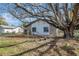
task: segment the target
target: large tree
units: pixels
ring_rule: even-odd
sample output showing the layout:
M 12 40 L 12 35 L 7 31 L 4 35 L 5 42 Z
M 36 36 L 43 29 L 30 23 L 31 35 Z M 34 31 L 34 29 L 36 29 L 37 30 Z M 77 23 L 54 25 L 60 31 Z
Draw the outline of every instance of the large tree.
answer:
M 79 4 L 75 3 L 77 4 L 70 4 L 66 3 L 62 4 L 54 3 L 38 4 L 33 4 L 35 3 L 31 4 L 25 4 L 17 3 L 13 5 L 17 6 L 13 9 L 11 10 L 13 11 L 10 11 L 11 14 L 17 18 L 18 18 L 22 21 L 25 21 L 20 19 L 23 18 L 30 17 L 34 17 L 46 20 L 48 23 L 57 28 L 63 31 L 64 33 L 64 38 L 73 38 L 73 33 L 75 29 L 79 24 L 78 22 L 79 20 L 78 15 L 79 11 L 78 13 L 79 9 Z

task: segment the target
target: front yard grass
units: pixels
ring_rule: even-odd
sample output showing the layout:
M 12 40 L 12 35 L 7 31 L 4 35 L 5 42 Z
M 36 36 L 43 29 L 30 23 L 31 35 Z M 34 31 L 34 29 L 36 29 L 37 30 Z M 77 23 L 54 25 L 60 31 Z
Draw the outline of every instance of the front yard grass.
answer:
M 36 38 L 29 38 L 31 39 L 27 38 L 12 38 L 4 37 L 0 37 L 0 56 L 14 55 L 21 52 L 31 49 L 40 45 L 44 43 L 45 42 L 47 41 L 39 41 L 39 37 L 38 39 Z M 49 39 L 48 41 L 50 41 Z
M 57 39 L 52 38 L 48 38 L 45 40 L 42 39 L 44 38 L 18 38 L 14 37 L 16 38 L 6 37 L 0 37 L 0 56 L 14 56 L 12 55 L 17 56 L 17 55 L 28 56 L 36 56 L 43 55 L 47 56 L 45 55 L 50 56 L 64 55 L 68 56 L 66 55 L 79 55 L 79 47 L 78 49 L 79 44 L 79 40 L 66 40 L 57 38 Z M 64 49 L 62 48 L 60 47 L 64 47 Z M 73 47 L 74 50 L 72 50 Z M 50 42 L 52 43 L 47 43 Z

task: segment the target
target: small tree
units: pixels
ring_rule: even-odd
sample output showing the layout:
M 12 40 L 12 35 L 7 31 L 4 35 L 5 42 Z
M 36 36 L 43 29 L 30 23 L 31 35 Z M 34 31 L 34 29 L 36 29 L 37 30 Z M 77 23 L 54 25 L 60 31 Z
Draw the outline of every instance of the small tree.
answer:
M 5 18 L 1 17 L 0 18 L 0 25 L 8 25 L 8 24 L 5 20 Z

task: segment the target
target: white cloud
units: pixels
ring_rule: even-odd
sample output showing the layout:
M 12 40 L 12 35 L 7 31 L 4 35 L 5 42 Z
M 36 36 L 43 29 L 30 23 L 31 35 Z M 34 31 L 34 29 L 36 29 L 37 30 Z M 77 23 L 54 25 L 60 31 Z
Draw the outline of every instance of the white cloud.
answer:
M 6 19 L 6 23 L 7 21 L 9 25 L 13 25 L 17 26 L 21 23 L 18 19 L 14 18 L 11 14 L 7 13 L 2 13 L 1 16 L 2 16 Z

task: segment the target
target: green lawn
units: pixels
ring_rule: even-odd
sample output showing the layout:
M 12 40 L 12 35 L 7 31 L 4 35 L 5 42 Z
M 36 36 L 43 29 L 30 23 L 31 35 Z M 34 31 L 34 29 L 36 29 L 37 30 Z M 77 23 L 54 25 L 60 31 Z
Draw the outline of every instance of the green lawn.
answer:
M 40 45 L 43 44 L 44 41 L 39 41 L 39 39 L 35 38 L 29 38 L 31 39 L 27 38 L 12 38 L 0 37 L 0 55 L 3 56 L 10 55 L 14 55 L 27 50 L 31 49 Z M 29 54 L 30 53 L 27 54 L 28 56 Z M 30 54 L 30 55 L 31 55 L 32 54 Z
M 51 55 L 49 56 L 53 55 L 51 56 L 56 55 L 56 56 L 59 55 L 79 55 L 79 46 L 78 48 L 79 44 L 79 41 L 74 40 L 70 40 L 58 39 L 57 40 L 52 38 L 49 38 L 45 40 L 42 39 L 44 38 L 16 38 L 4 37 L 0 37 L 0 56 L 10 56 L 15 55 L 15 56 L 19 55 L 26 56 L 32 56 L 45 55 L 45 56 L 48 55 L 48 56 Z M 71 51 L 73 52 L 70 51 L 72 50 L 66 51 L 69 49 L 76 49 Z

